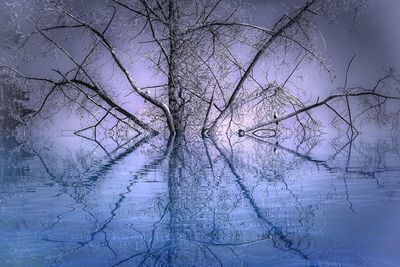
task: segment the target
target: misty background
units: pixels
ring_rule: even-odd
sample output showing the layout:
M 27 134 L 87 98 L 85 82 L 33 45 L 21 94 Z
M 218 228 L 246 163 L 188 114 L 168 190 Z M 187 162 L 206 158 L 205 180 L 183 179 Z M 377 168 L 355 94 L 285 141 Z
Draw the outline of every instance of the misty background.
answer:
M 343 86 L 346 69 L 352 57 L 356 56 L 350 68 L 348 82 L 349 86 L 361 86 L 369 89 L 389 69 L 395 71 L 400 68 L 400 54 L 397 50 L 400 46 L 400 32 L 398 28 L 398 23 L 400 16 L 400 1 L 394 0 L 385 0 L 381 1 L 365 1 L 366 6 L 358 10 L 351 9 L 343 10 L 333 18 L 323 18 L 319 16 L 315 18 L 318 31 L 315 35 L 315 45 L 332 72 L 330 74 L 316 62 L 309 64 L 303 64 L 292 78 L 293 82 L 298 86 L 305 89 L 313 95 L 325 96 L 337 88 Z M 42 56 L 44 47 L 33 48 L 33 53 L 28 56 L 15 49 L 20 46 L 27 34 L 33 31 L 34 27 L 30 23 L 28 17 L 35 18 L 35 2 L 23 0 L 11 1 L 2 0 L 0 7 L 0 41 L 0 58 L 2 62 L 12 62 L 23 72 L 45 77 L 55 68 L 64 69 L 64 62 L 51 55 Z M 255 24 L 267 28 L 271 28 L 274 22 L 285 13 L 289 13 L 302 5 L 304 1 L 294 0 L 277 1 L 271 0 L 248 0 L 243 2 L 246 9 L 245 13 L 249 20 Z M 132 43 L 132 48 L 137 54 L 131 55 L 133 64 L 129 66 L 139 85 L 157 84 L 156 79 L 151 71 L 141 62 L 140 53 L 147 52 L 140 49 L 140 44 Z M 129 94 L 127 82 L 113 77 L 113 66 L 104 61 L 104 80 L 123 95 Z M 76 117 L 61 112 L 55 116 L 53 127 L 63 130 L 74 130 L 82 125 Z M 69 1 L 69 4 L 75 5 L 76 9 L 92 10 L 102 6 L 102 1 L 86 0 Z M 140 111 L 144 101 L 132 94 L 123 101 L 132 103 L 128 108 L 134 112 Z M 79 55 L 83 46 L 75 42 L 63 44 L 71 54 Z M 43 97 L 40 91 L 35 95 L 31 95 L 31 104 L 36 107 Z M 243 48 L 240 52 L 245 59 L 252 53 Z M 68 119 L 68 124 L 63 123 L 58 126 L 60 120 Z

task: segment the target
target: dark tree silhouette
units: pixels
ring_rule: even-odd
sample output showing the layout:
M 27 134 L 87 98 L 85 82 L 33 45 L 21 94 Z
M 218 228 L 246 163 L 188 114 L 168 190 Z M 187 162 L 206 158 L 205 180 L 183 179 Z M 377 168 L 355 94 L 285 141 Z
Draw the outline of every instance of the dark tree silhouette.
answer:
M 23 88 L 24 85 L 19 83 L 15 78 L 15 76 L 5 71 L 1 71 L 0 74 L 0 130 L 1 136 L 5 136 L 6 133 L 15 130 L 18 126 L 24 122 L 24 118 L 33 111 L 27 107 L 27 103 L 29 100 L 29 95 L 27 89 Z

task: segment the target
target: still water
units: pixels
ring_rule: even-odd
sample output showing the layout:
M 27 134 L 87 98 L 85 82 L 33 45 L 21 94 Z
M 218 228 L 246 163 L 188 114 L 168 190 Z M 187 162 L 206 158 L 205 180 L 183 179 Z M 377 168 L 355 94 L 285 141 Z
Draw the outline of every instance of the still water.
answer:
M 0 266 L 323 266 L 400 266 L 400 146 L 397 138 L 359 137 L 350 144 L 344 139 L 325 140 L 314 146 L 303 148 L 268 140 L 263 141 L 246 138 L 225 142 L 199 139 L 195 141 L 177 140 L 168 143 L 156 138 L 149 140 L 136 137 L 128 143 L 110 146 L 71 136 L 56 138 L 52 141 L 42 139 L 16 144 L 9 140 L 3 141 L 0 151 Z

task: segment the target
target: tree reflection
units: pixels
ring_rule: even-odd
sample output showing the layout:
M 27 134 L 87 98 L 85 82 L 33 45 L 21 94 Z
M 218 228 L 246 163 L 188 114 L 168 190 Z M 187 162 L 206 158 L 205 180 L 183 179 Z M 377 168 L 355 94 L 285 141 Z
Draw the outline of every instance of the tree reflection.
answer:
M 292 198 L 286 202 L 293 202 L 296 209 L 301 211 L 301 218 L 295 218 L 297 225 L 276 214 L 285 211 L 269 209 L 258 204 L 259 199 L 255 198 L 253 194 L 255 188 L 250 188 L 246 185 L 245 178 L 240 173 L 244 171 L 254 170 L 255 166 L 241 163 L 212 140 L 205 140 L 189 143 L 183 139 L 175 139 L 170 154 L 167 174 L 168 180 L 168 208 L 157 223 L 165 225 L 159 229 L 159 235 L 164 237 L 163 242 L 159 242 L 158 246 L 154 244 L 155 223 L 150 244 L 146 244 L 147 251 L 136 252 L 120 261 L 116 265 L 128 262 L 135 265 L 159 265 L 163 266 L 200 265 L 216 265 L 221 264 L 229 257 L 238 257 L 240 250 L 258 243 L 264 242 L 285 252 L 291 253 L 305 259 L 309 259 L 309 249 L 312 242 L 307 231 L 313 221 L 308 218 L 315 216 L 314 212 L 322 203 L 317 203 L 315 208 L 303 206 L 296 195 L 285 185 L 286 190 L 291 193 Z M 275 173 L 275 179 L 270 179 L 267 184 L 260 184 L 255 186 L 275 186 L 278 179 L 284 181 L 285 172 Z M 282 157 L 273 159 L 284 165 Z M 269 154 L 259 153 L 260 158 Z M 262 171 L 264 166 L 259 166 Z
M 49 259 L 51 264 L 59 264 L 95 254 L 103 265 L 118 266 L 126 265 L 151 266 L 156 265 L 165 266 L 242 264 L 246 262 L 246 256 L 270 251 L 304 261 L 315 260 L 313 231 L 318 227 L 320 216 L 341 188 L 340 180 L 344 182 L 346 196 L 350 209 L 356 213 L 357 207 L 352 201 L 349 179 L 375 179 L 379 189 L 387 190 L 386 183 L 393 188 L 391 181 L 382 181 L 380 170 L 400 171 L 385 161 L 390 153 L 398 154 L 398 146 L 379 141 L 375 146 L 361 142 L 343 142 L 336 140 L 332 143 L 333 153 L 325 159 L 315 158 L 311 152 L 304 153 L 297 147 L 292 148 L 269 140 L 251 140 L 222 143 L 212 139 L 186 139 L 182 137 L 171 139 L 164 143 L 158 138 L 145 137 L 135 139 L 128 149 L 123 149 L 110 153 L 103 158 L 95 159 L 93 151 L 81 152 L 62 157 L 50 149 L 23 145 L 25 150 L 40 163 L 48 184 L 52 184 L 53 199 L 58 209 L 49 211 L 42 216 L 39 237 L 42 247 L 52 247 Z M 306 188 L 310 169 L 321 170 L 337 178 L 325 182 L 318 187 Z M 128 166 L 129 171 L 127 178 L 118 180 L 118 168 Z M 129 162 L 144 156 L 146 160 L 138 166 L 129 169 Z

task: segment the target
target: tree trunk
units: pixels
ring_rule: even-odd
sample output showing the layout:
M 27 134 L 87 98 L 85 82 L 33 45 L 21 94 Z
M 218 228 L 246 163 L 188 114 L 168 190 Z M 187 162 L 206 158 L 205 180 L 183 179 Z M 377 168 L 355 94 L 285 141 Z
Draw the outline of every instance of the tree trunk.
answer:
M 183 111 L 184 102 L 182 96 L 182 89 L 180 86 L 178 71 L 179 62 L 178 61 L 178 46 L 179 48 L 178 39 L 178 15 L 177 8 L 175 0 L 169 0 L 169 28 L 170 42 L 169 61 L 168 94 L 168 102 L 170 111 L 172 116 L 174 129 L 176 135 L 183 135 L 185 128 L 185 123 Z

